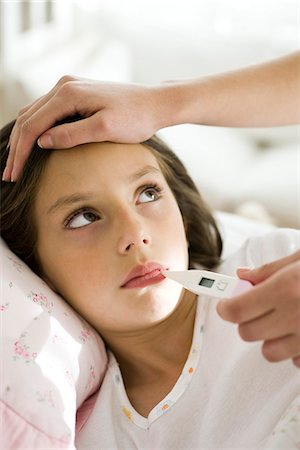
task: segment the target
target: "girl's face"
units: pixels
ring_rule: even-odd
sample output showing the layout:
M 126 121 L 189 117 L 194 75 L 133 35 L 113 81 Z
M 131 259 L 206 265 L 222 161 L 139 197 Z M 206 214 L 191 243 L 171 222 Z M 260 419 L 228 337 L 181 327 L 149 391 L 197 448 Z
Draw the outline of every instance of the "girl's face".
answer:
M 41 181 L 34 212 L 38 235 L 37 244 L 37 253 L 45 279 L 84 317 L 100 332 L 138 330 L 163 320 L 173 311 L 181 296 L 182 290 L 180 286 L 160 275 L 159 269 L 182 270 L 188 268 L 188 251 L 184 225 L 177 203 L 151 151 L 139 144 L 132 145 L 107 143 L 81 145 L 70 150 L 60 150 L 52 153 Z

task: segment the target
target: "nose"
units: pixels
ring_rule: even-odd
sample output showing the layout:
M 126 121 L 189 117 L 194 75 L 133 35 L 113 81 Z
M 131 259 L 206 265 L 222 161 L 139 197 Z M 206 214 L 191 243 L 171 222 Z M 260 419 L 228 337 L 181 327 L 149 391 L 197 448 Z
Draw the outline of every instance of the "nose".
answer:
M 123 214 L 122 220 L 120 216 L 119 217 L 120 235 L 117 246 L 118 248 L 118 252 L 123 255 L 135 250 L 140 250 L 145 248 L 149 246 L 151 242 L 150 234 L 146 230 L 145 225 L 141 219 L 127 213 L 128 214 Z

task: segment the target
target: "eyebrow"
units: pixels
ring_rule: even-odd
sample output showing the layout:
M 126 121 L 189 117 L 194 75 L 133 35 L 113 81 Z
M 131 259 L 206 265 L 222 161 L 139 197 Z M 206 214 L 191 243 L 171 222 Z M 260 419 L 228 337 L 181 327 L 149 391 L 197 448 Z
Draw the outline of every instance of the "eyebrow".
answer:
M 133 182 L 141 178 L 146 175 L 154 173 L 156 174 L 160 174 L 161 172 L 158 168 L 150 165 L 148 165 L 131 175 L 128 178 L 130 182 Z
M 86 193 L 75 193 L 70 195 L 66 195 L 61 197 L 48 209 L 47 214 L 51 214 L 61 208 L 72 205 L 88 201 L 96 197 L 96 192 L 88 192 Z M 159 169 L 151 165 L 147 165 L 138 171 L 132 174 L 128 178 L 129 182 L 133 183 L 134 182 L 146 175 L 154 173 L 157 174 L 162 173 Z

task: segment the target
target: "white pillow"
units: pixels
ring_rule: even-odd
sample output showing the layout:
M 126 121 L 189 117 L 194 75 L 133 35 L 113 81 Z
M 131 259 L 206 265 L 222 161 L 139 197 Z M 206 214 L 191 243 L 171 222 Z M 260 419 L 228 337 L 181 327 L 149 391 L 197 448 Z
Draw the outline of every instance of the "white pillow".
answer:
M 64 442 L 67 448 L 72 448 L 75 432 L 76 411 L 88 397 L 98 389 L 106 370 L 107 358 L 103 342 L 99 335 L 61 298 L 56 294 L 18 258 L 0 241 L 0 257 L 2 281 L 0 311 L 2 327 L 1 338 L 2 343 L 1 354 L 1 399 L 7 411 L 13 411 L 16 417 L 21 418 L 36 429 L 38 435 L 45 434 L 52 439 Z M 5 448 L 23 448 L 21 435 L 17 439 L 21 447 L 14 447 L 12 443 L 19 431 L 15 429 L 12 437 L 11 423 L 7 426 L 3 423 Z

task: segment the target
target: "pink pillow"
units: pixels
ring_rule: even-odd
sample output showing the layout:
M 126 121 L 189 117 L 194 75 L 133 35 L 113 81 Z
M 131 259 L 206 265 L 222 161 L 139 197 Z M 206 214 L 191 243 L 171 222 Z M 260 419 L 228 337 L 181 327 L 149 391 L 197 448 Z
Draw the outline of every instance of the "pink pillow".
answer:
M 0 241 L 0 260 L 2 275 L 2 288 L 0 304 L 0 311 L 2 327 L 1 364 L 1 399 L 3 432 L 1 437 L 3 448 L 7 449 L 30 448 L 74 448 L 76 412 L 83 402 L 99 388 L 106 369 L 107 357 L 103 341 L 94 329 L 89 325 L 60 297 L 56 294 L 16 256 Z

